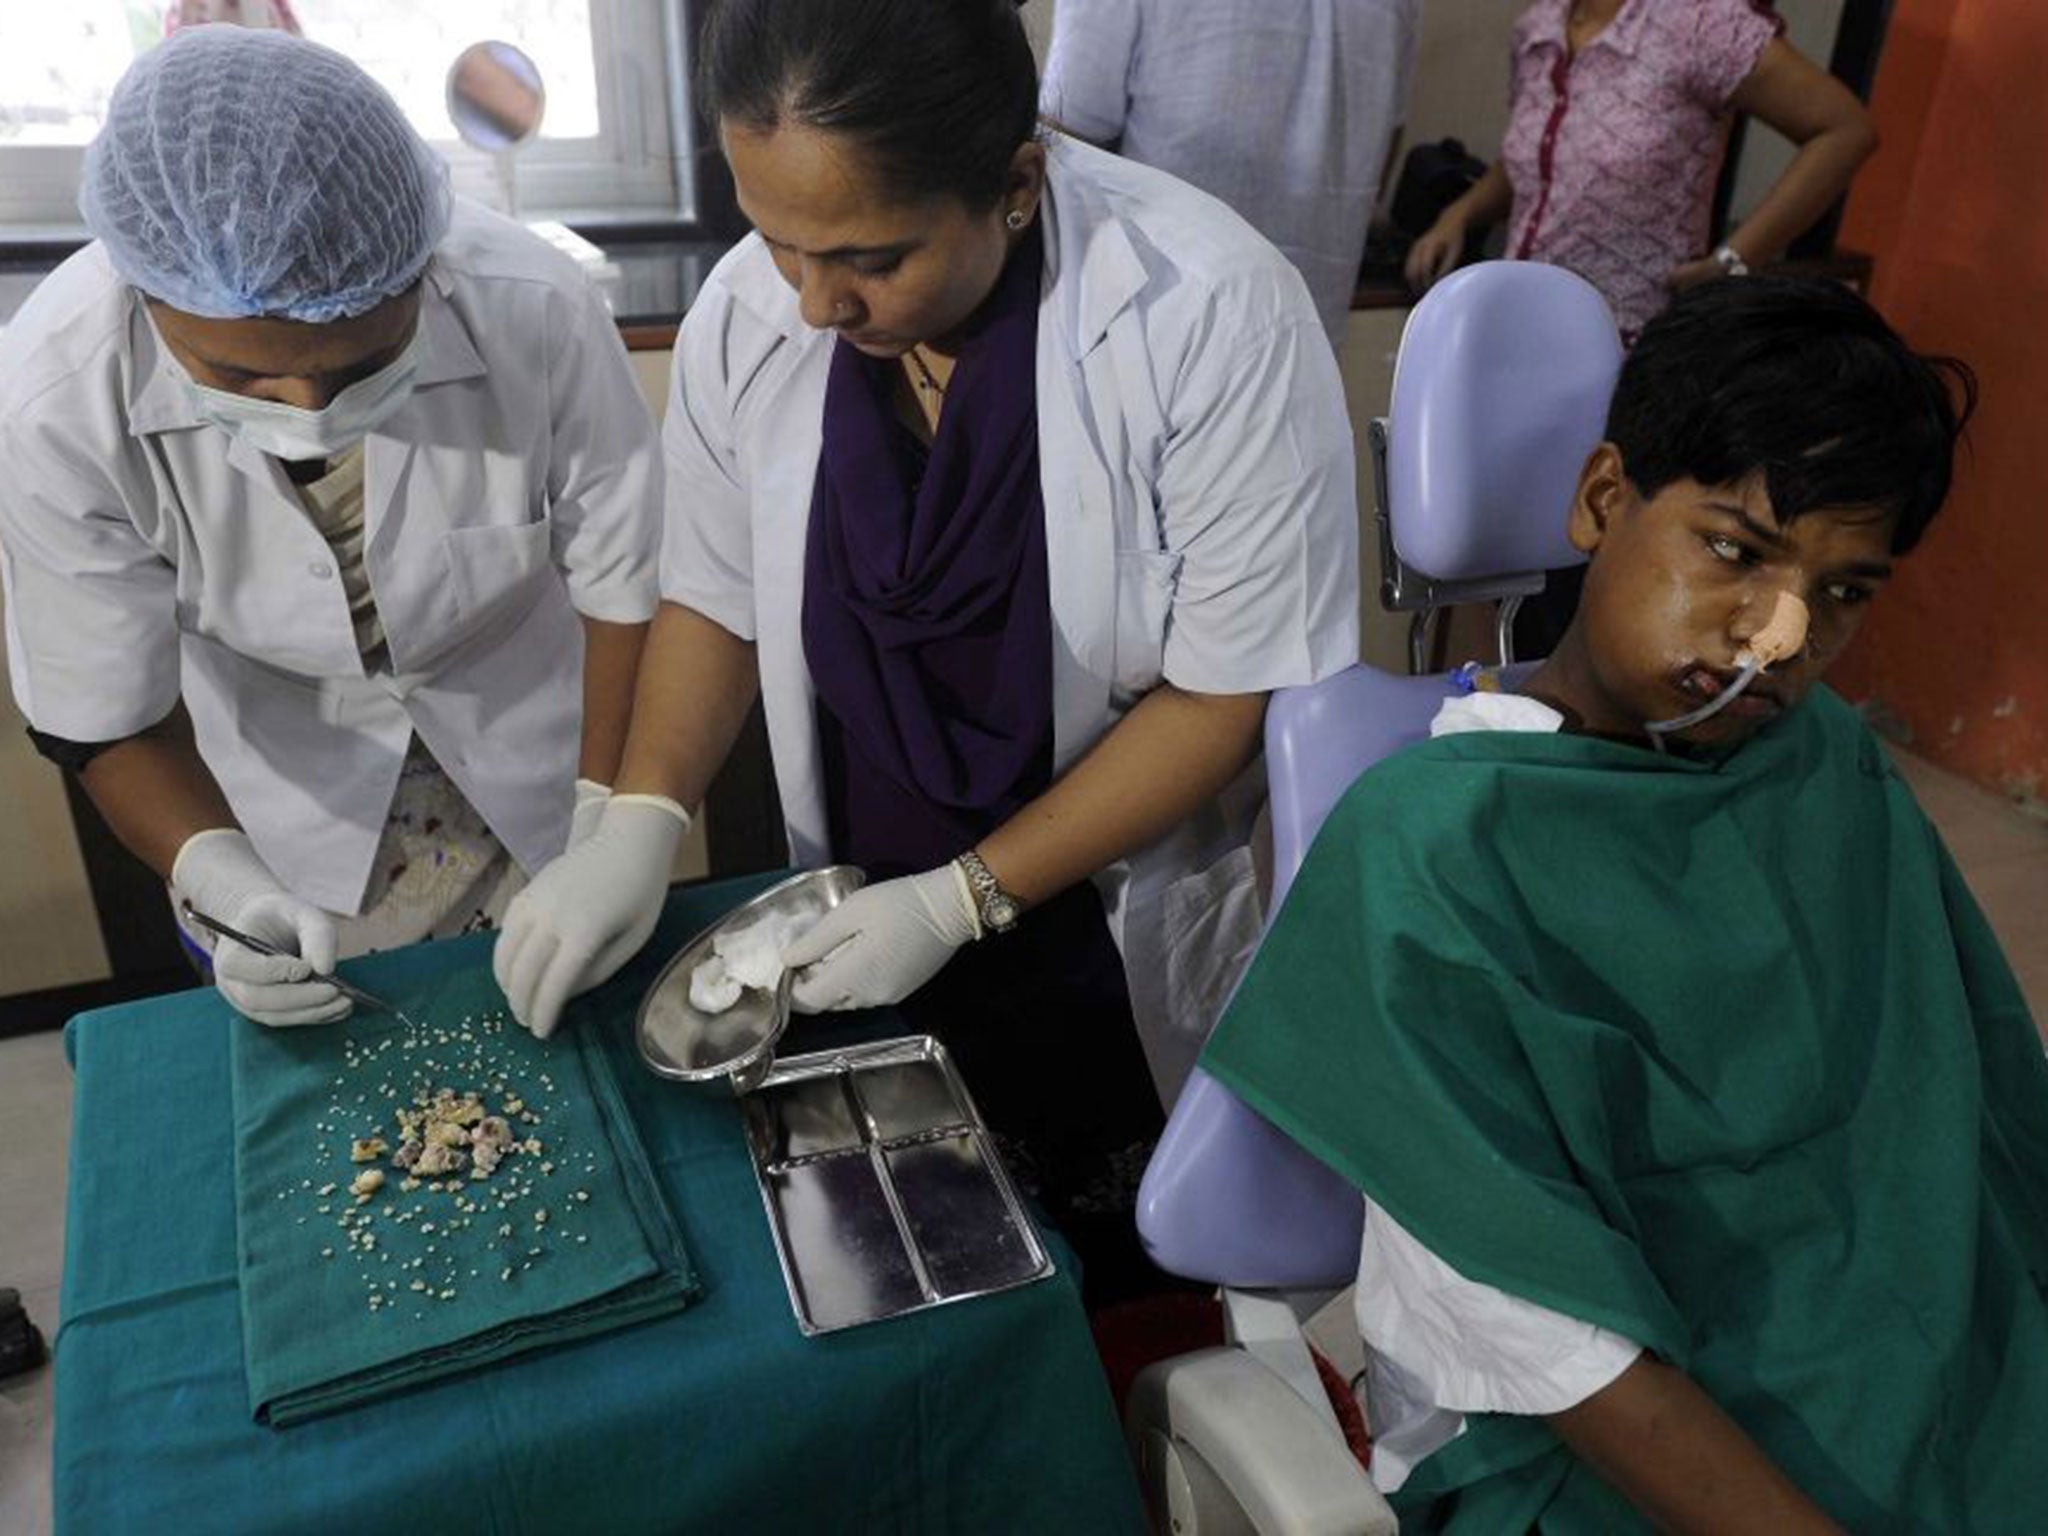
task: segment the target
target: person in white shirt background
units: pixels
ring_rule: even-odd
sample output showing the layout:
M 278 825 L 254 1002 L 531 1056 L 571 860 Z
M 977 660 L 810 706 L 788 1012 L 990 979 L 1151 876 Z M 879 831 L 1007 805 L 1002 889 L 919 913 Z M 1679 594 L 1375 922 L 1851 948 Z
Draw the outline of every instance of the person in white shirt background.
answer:
M 208 25 L 182 30 L 129 69 L 85 162 L 80 206 L 96 239 L 40 284 L 0 340 L 0 549 L 13 694 L 45 754 L 72 768 L 117 835 L 196 909 L 299 956 L 271 959 L 224 940 L 210 958 L 221 991 L 246 1015 L 274 1025 L 326 1021 L 349 1005 L 321 976 L 341 957 L 492 923 L 521 882 L 593 819 L 622 742 L 635 667 L 653 607 L 661 490 L 653 425 L 604 304 L 571 263 L 519 226 L 450 198 L 446 170 L 381 88 L 342 55 L 284 33 Z
M 1303 272 L 1333 347 L 1341 343 L 1386 162 L 1406 109 L 1419 31 L 1421 0 L 1058 0 L 1040 101 L 1046 116 L 1069 132 L 1172 174 L 1218 197 L 1274 243 Z
M 664 435 L 669 471 L 660 609 L 648 641 L 619 788 L 591 837 L 541 873 L 512 904 L 495 963 L 518 1018 L 545 1035 L 569 998 L 613 973 L 652 932 L 675 844 L 759 692 L 795 861 L 860 863 L 870 882 L 784 952 L 803 1011 L 903 1003 L 911 1023 L 946 1037 L 995 1129 L 1108 1154 L 1130 1147 L 1111 1126 L 1156 1127 L 1260 929 L 1248 835 L 1264 794 L 1257 761 L 1267 692 L 1337 671 L 1357 658 L 1355 467 L 1340 380 L 1301 277 L 1239 218 L 1174 178 L 1037 129 L 1037 70 L 1010 0 L 725 0 L 711 12 L 698 60 L 752 234 L 720 263 L 682 323 Z

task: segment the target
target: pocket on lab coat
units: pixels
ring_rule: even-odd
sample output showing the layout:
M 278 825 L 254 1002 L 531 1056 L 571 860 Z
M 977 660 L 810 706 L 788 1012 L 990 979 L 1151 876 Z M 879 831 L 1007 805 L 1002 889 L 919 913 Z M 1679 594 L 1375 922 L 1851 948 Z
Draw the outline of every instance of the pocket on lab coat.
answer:
M 455 529 L 444 535 L 444 548 L 450 570 L 452 591 L 463 628 L 468 633 L 499 614 L 511 599 L 518 598 L 552 569 L 550 523 L 545 519 L 517 525 L 481 525 Z
M 1159 551 L 1125 549 L 1117 553 L 1115 648 L 1112 699 L 1120 706 L 1129 704 L 1158 685 L 1162 675 L 1164 646 L 1181 560 L 1180 555 Z

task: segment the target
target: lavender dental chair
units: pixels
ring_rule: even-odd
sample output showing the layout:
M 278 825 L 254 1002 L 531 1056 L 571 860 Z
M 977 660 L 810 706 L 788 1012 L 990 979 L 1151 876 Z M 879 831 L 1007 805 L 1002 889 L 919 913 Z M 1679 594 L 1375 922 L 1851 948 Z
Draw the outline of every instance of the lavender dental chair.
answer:
M 1543 586 L 1543 572 L 1578 562 L 1563 529 L 1579 470 L 1600 437 L 1621 354 L 1613 318 L 1595 289 L 1560 267 L 1495 261 L 1454 272 L 1418 303 L 1401 337 L 1389 416 L 1370 427 L 1385 606 L 1412 614 L 1409 676 L 1362 666 L 1272 698 L 1265 734 L 1274 846 L 1272 910 L 1277 910 L 1323 819 L 1358 774 L 1384 755 L 1421 740 L 1452 685 L 1447 675 L 1424 676 L 1432 616 L 1449 604 L 1501 600 L 1500 659 L 1509 663 L 1513 608 Z M 1125 1422 L 1156 1527 L 1179 1536 L 1299 1536 L 1395 1532 L 1395 1517 L 1347 1448 L 1302 1336 L 1302 1325 L 1355 1278 L 1364 1219 L 1361 1194 L 1198 1067 L 1177 1102 L 1140 1187 L 1138 1225 L 1146 1250 L 1165 1270 L 1221 1286 L 1229 1344 L 1152 1365 L 1133 1384 Z

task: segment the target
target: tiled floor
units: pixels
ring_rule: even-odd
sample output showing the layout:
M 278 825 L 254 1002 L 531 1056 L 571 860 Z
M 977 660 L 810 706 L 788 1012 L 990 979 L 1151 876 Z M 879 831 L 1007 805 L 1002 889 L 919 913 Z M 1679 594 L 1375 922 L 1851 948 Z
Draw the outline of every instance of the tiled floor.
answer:
M 2029 1001 L 2034 1021 L 2048 1040 L 2048 822 L 2024 814 L 1993 794 L 1903 752 L 1894 755 L 1923 807 L 1937 825 L 1977 899 L 1993 925 Z
M 30 1315 L 49 1338 L 56 1333 L 64 1228 L 63 1196 L 70 1123 L 70 1079 L 57 1033 L 0 1041 L 0 1283 L 21 1290 Z M 2048 1028 L 2048 826 L 2024 816 L 1994 796 L 1916 760 L 1901 758 L 1908 778 L 1945 837 L 1998 932 L 2029 996 L 2036 1020 Z M 0 1531 L 9 1536 L 39 1536 L 50 1528 L 49 1477 L 53 1372 L 48 1368 L 0 1385 Z
M 71 1082 L 58 1034 L 54 1032 L 0 1041 L 0 1284 L 19 1290 L 28 1314 L 49 1340 L 55 1340 L 64 1230 L 64 1193 L 69 1139 Z M 10 1536 L 38 1536 L 51 1528 L 50 1467 L 53 1370 L 50 1366 L 0 1384 L 0 1531 Z

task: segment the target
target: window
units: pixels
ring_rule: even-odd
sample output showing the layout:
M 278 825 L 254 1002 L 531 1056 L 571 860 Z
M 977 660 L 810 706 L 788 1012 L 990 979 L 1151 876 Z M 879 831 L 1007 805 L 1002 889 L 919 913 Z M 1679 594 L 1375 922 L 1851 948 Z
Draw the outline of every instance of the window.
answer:
M 672 106 L 683 102 L 682 0 L 436 0 L 289 0 L 303 35 L 350 55 L 390 92 L 417 128 L 448 159 L 455 191 L 500 209 L 514 187 L 519 215 L 572 219 L 688 217 L 694 207 L 687 112 L 674 113 L 681 128 L 671 131 Z M 71 0 L 62 7 L 24 7 L 8 20 L 8 47 L 0 52 L 0 222 L 15 236 L 78 234 L 77 185 L 84 147 L 99 129 L 112 88 L 131 61 L 163 38 L 166 0 Z M 540 133 L 504 165 L 458 140 L 445 108 L 444 74 L 462 48 L 485 37 L 513 42 L 536 61 L 547 101 Z

